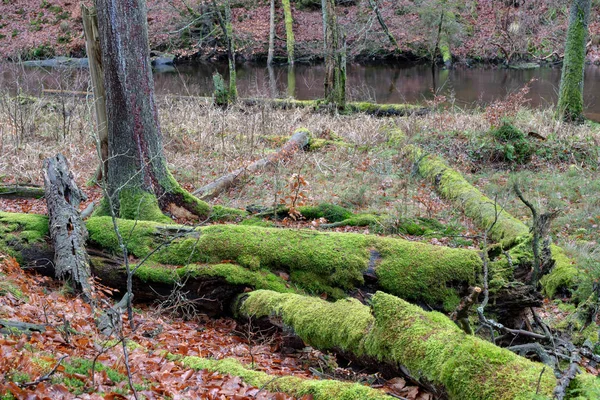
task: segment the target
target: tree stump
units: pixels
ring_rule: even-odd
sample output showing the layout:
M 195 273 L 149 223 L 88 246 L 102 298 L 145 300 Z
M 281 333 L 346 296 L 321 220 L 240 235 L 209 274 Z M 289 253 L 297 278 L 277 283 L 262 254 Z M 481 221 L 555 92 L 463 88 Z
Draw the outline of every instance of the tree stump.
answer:
M 62 154 L 44 160 L 44 172 L 45 190 L 49 220 L 49 230 L 55 252 L 54 260 L 55 266 L 55 276 L 60 279 L 67 277 L 73 281 L 77 289 L 81 290 L 86 300 L 90 300 L 91 289 L 90 278 L 91 274 L 88 254 L 84 246 L 88 235 L 87 230 L 80 217 L 78 209 L 81 200 L 86 198 L 84 193 L 78 188 L 68 168 L 67 160 Z

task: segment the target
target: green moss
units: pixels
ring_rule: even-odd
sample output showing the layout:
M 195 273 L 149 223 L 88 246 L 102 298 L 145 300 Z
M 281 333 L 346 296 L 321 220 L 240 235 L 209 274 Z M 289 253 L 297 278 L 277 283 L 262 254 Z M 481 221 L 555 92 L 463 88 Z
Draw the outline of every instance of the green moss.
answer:
M 12 213 L 8 213 L 0 211 L 0 251 L 4 252 L 14 257 L 20 262 L 22 261 L 21 256 L 18 252 L 14 251 L 14 248 L 25 247 L 31 244 L 39 244 L 45 247 L 45 239 L 49 234 L 48 217 L 36 214 Z
M 433 155 L 428 155 L 416 146 L 407 146 L 406 151 L 414 162 L 418 164 L 418 172 L 424 177 L 436 185 L 436 189 L 443 197 L 448 199 L 461 208 L 467 216 L 473 219 L 481 229 L 488 229 L 492 224 L 501 205 L 494 206 L 494 201 L 487 197 L 465 179 L 461 174 L 447 166 L 441 158 Z M 496 223 L 490 233 L 490 239 L 497 241 L 510 239 L 529 234 L 529 228 L 523 223 L 505 211 L 501 210 Z
M 326 280 L 326 279 L 312 272 L 296 270 L 291 275 L 291 280 L 304 289 L 308 293 L 316 295 L 321 295 L 325 294 L 329 299 L 340 299 L 346 297 L 346 293 L 339 288 L 332 287 Z
M 294 51 L 295 41 L 293 27 L 293 18 L 291 10 L 290 0 L 282 0 L 282 4 L 283 6 L 285 23 L 286 33 L 286 44 L 288 56 L 288 64 L 294 64 Z
M 482 263 L 477 251 L 454 249 L 403 240 L 360 234 L 265 228 L 252 226 L 226 225 L 213 225 L 197 229 L 183 237 L 174 240 L 153 254 L 149 260 L 162 264 L 183 265 L 194 263 L 218 263 L 224 260 L 233 260 L 273 271 L 286 270 L 294 277 L 296 271 L 309 272 L 319 277 L 323 285 L 344 290 L 350 289 L 363 284 L 363 275 L 372 261 L 381 285 L 387 290 L 404 298 L 430 302 L 432 306 L 450 305 L 454 303 L 458 295 L 458 289 L 453 289 L 453 283 L 474 283 L 474 278 L 481 268 Z M 131 255 L 142 258 L 166 239 L 159 229 L 162 225 L 151 222 L 119 220 L 119 226 Z M 105 249 L 120 253 L 110 217 L 90 218 L 87 223 L 90 234 L 90 242 Z M 307 282 L 295 282 L 292 278 L 292 282 L 301 287 Z M 371 260 L 373 251 L 381 255 Z M 175 235 L 176 226 L 170 234 Z
M 595 376 L 588 373 L 583 373 L 575 376 L 575 377 L 570 384 L 567 391 L 567 399 L 574 400 L 583 400 L 596 399 L 600 398 L 600 380 Z
M 215 205 L 210 213 L 210 219 L 213 221 L 237 221 L 242 219 L 248 216 L 248 212 L 244 210 Z
M 565 253 L 563 249 L 555 245 L 551 245 L 552 256 L 555 261 L 555 265 L 550 273 L 544 276 L 540 281 L 545 295 L 550 298 L 554 297 L 558 292 L 573 291 L 580 273 L 574 263 Z
M 304 340 L 311 345 L 323 350 L 338 348 L 359 356 L 366 355 L 382 361 L 405 366 L 413 377 L 444 386 L 452 399 L 468 400 L 472 399 L 501 400 L 534 398 L 539 381 L 539 394 L 550 397 L 556 382 L 551 370 L 544 367 L 478 338 L 464 333 L 448 317 L 436 312 L 427 312 L 398 298 L 378 291 L 372 299 L 372 310 L 352 298 L 331 303 L 315 298 L 290 294 L 282 294 L 264 291 L 258 291 L 249 294 L 241 307 L 242 314 L 257 316 L 277 315 Z
M 330 380 L 318 380 L 304 379 L 292 376 L 282 376 L 274 377 L 260 371 L 248 369 L 235 359 L 212 360 L 198 357 L 188 356 L 178 361 L 184 366 L 198 370 L 207 370 L 241 377 L 243 381 L 252 386 L 259 387 L 272 392 L 284 392 L 296 397 L 311 395 L 316 400 L 329 400 L 333 399 L 346 400 L 383 400 L 392 398 L 381 391 L 364 386 L 357 383 L 349 383 Z
M 180 185 L 165 166 L 167 173 L 166 177 L 160 183 L 166 191 L 172 195 L 179 197 L 180 205 L 182 206 L 200 218 L 207 218 L 211 212 L 211 208 L 209 204 L 199 199 L 180 186 Z
M 568 121 L 577 121 L 579 122 L 583 120 L 583 94 L 584 70 L 586 54 L 586 43 L 588 32 L 588 27 L 591 1 L 573 1 L 571 6 L 569 24 L 567 34 L 557 109 L 558 116 Z
M 200 265 L 192 264 L 184 267 L 176 268 L 170 268 L 165 266 L 155 265 L 143 265 L 137 269 L 135 276 L 145 282 L 151 282 L 169 284 L 184 280 L 188 276 L 197 277 L 201 276 L 214 277 L 220 277 L 230 284 L 235 285 L 245 285 L 257 289 L 266 289 L 284 293 L 287 292 L 295 292 L 292 288 L 288 288 L 284 280 L 270 272 L 265 270 L 261 270 L 251 271 L 238 265 L 232 264 Z
M 274 223 L 258 217 L 253 217 L 242 220 L 239 225 L 248 226 L 271 227 L 275 227 Z
M 119 213 L 118 217 L 126 219 L 162 222 L 168 223 L 173 221 L 164 214 L 160 209 L 156 196 L 150 193 L 138 190 L 130 189 L 124 189 L 119 192 Z
M 365 102 L 348 102 L 345 111 L 350 112 L 359 112 L 377 116 L 399 116 L 408 115 L 423 110 L 423 108 L 417 105 L 403 104 L 380 104 Z
M 302 206 L 298 208 L 301 214 L 307 219 L 315 219 L 324 218 L 330 222 L 336 222 L 345 220 L 351 217 L 354 214 L 349 210 L 340 206 L 328 203 L 322 203 L 316 206 Z

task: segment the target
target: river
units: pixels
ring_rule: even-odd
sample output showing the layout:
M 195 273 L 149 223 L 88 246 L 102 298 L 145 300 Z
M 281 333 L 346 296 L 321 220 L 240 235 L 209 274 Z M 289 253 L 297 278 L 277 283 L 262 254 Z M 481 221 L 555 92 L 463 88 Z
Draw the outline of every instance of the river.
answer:
M 347 67 L 347 92 L 350 99 L 360 101 L 364 100 L 382 103 L 420 103 L 433 98 L 433 93 L 444 96 L 456 106 L 468 108 L 489 103 L 519 89 L 533 79 L 528 97 L 532 107 L 548 107 L 556 102 L 561 71 L 560 67 L 545 67 L 521 70 L 482 66 L 474 68 L 461 66 L 451 69 L 436 69 L 434 74 L 428 65 L 395 65 L 391 64 L 361 65 L 354 64 Z M 294 67 L 278 66 L 269 69 L 262 65 L 248 63 L 237 67 L 238 91 L 241 97 L 292 97 L 303 100 L 323 97 L 323 65 L 298 65 Z M 212 88 L 212 73 L 217 70 L 227 77 L 227 65 L 203 63 L 173 67 L 167 66 L 154 71 L 156 94 L 203 96 L 210 95 Z M 87 84 L 87 70 L 71 71 L 65 84 L 64 73 L 57 69 L 28 69 L 24 72 L 31 77 L 25 81 L 31 90 L 36 86 L 45 88 L 79 90 Z M 591 65 L 585 68 L 584 99 L 587 117 L 600 122 L 600 67 Z M 14 72 L 6 70 L 0 73 L 0 85 L 14 81 Z

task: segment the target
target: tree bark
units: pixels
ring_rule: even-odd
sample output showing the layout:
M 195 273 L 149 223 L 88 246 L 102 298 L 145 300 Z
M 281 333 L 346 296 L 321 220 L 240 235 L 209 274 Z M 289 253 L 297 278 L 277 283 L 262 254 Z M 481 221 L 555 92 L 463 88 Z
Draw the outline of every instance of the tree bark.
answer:
M 382 29 L 388 38 L 391 44 L 399 51 L 400 49 L 398 43 L 394 37 L 391 33 L 380 12 L 377 4 L 377 0 L 369 0 L 369 4 L 375 13 L 379 23 Z
M 291 8 L 290 0 L 282 0 L 284 15 L 286 34 L 286 45 L 288 57 L 288 64 L 293 65 L 295 60 L 294 51 L 295 44 L 295 40 L 293 28 L 293 18 Z
M 88 56 L 88 60 L 94 98 L 94 103 L 96 120 L 98 153 L 100 158 L 100 163 L 98 171 L 96 175 L 96 181 L 101 182 L 106 173 L 108 156 L 108 143 L 107 116 L 101 56 L 101 50 L 99 41 L 98 20 L 95 11 L 91 10 L 82 3 L 81 6 L 84 31 L 86 42 L 86 52 Z
M 302 128 L 297 130 L 285 145 L 276 152 L 245 167 L 240 168 L 194 191 L 193 194 L 204 200 L 212 199 L 236 184 L 239 180 L 239 178 L 255 172 L 270 165 L 274 164 L 281 160 L 289 159 L 299 149 L 301 149 L 308 145 L 310 134 L 308 130 Z
M 559 117 L 567 121 L 581 122 L 583 119 L 583 96 L 584 74 L 586 51 L 586 45 L 591 5 L 591 0 L 573 0 L 570 9 L 569 25 L 567 34 L 559 94 L 557 108 Z
M 55 157 L 44 160 L 44 175 L 46 199 L 49 218 L 49 227 L 55 253 L 54 258 L 55 276 L 61 279 L 67 277 L 71 279 L 77 288 L 81 290 L 87 301 L 91 300 L 91 285 L 90 281 L 91 275 L 89 260 L 85 247 L 85 243 L 88 236 L 88 233 L 80 217 L 78 209 L 80 202 L 85 196 L 76 185 L 72 175 L 69 171 L 66 159 L 60 154 Z
M 118 216 L 123 218 L 157 220 L 167 220 L 160 210 L 167 210 L 171 204 L 184 208 L 193 214 L 205 217 L 211 212 L 208 205 L 198 200 L 183 190 L 168 171 L 163 150 L 162 136 L 159 125 L 157 109 L 154 99 L 154 86 L 149 57 L 148 38 L 146 16 L 146 2 L 141 0 L 95 0 L 98 19 L 107 107 L 109 148 L 107 191 L 108 195 L 99 214 L 110 215 L 110 208 Z
M 268 52 L 267 65 L 272 66 L 274 59 L 274 52 L 275 30 L 275 0 L 270 0 L 270 15 L 269 38 L 269 43 Z
M 344 108 L 346 100 L 345 88 L 346 78 L 345 51 L 345 36 L 341 34 L 335 11 L 335 0 L 326 0 L 326 6 L 324 10 L 326 18 L 325 31 L 325 41 L 326 45 L 325 60 L 325 79 L 324 83 L 325 93 L 325 99 L 329 104 L 333 104 L 340 108 Z

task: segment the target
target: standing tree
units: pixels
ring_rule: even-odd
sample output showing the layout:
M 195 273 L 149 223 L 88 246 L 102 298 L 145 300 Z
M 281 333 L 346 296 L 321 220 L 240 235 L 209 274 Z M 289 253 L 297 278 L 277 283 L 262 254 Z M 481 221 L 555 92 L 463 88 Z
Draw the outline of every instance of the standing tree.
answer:
M 325 99 L 328 103 L 337 105 L 340 108 L 344 108 L 346 99 L 345 89 L 346 77 L 346 65 L 345 42 L 344 36 L 340 31 L 335 11 L 335 0 L 326 0 L 323 10 L 324 15 L 325 51 L 325 80 L 324 84 L 325 92 Z
M 167 168 L 157 110 L 154 98 L 154 84 L 150 65 L 147 26 L 146 5 L 145 0 L 95 0 L 98 19 L 107 107 L 109 155 L 107 165 L 106 187 L 108 196 L 96 214 L 109 214 L 111 208 L 117 216 L 123 218 L 149 220 L 168 220 L 163 211 L 183 210 L 204 218 L 210 213 L 210 207 L 181 188 Z
M 293 28 L 293 16 L 292 16 L 290 0 L 282 0 L 284 15 L 286 34 L 286 44 L 288 56 L 288 64 L 293 65 L 294 63 L 294 52 L 295 40 Z
M 559 94 L 558 105 L 558 116 L 567 121 L 583 121 L 583 95 L 584 73 L 586 50 L 586 44 L 591 4 L 591 0 L 573 0 L 570 11 L 569 26 L 567 34 Z
M 270 18 L 269 35 L 269 39 L 267 65 L 270 66 L 273 64 L 274 58 L 274 52 L 275 30 L 275 0 L 270 0 Z

